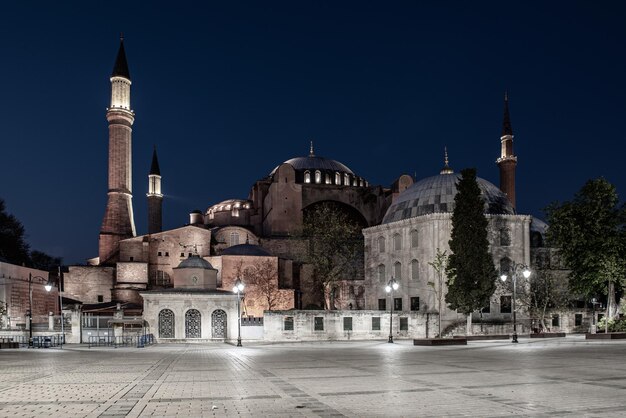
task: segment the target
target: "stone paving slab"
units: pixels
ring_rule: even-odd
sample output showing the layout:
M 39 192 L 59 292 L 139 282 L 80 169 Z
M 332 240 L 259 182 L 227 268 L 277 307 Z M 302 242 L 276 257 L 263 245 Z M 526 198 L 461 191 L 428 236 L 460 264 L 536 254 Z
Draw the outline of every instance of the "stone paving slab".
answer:
M 337 416 L 360 417 L 501 417 L 505 416 L 570 417 L 623 417 L 626 411 L 626 341 L 587 342 L 583 337 L 569 337 L 560 339 L 534 340 L 521 338 L 519 344 L 502 341 L 470 341 L 467 346 L 439 347 L 413 347 L 412 341 L 382 342 L 342 342 L 275 344 L 246 344 L 242 347 L 211 344 L 158 345 L 144 348 L 88 348 L 69 345 L 60 350 L 7 349 L 0 352 L 0 417 L 261 417 L 320 417 Z

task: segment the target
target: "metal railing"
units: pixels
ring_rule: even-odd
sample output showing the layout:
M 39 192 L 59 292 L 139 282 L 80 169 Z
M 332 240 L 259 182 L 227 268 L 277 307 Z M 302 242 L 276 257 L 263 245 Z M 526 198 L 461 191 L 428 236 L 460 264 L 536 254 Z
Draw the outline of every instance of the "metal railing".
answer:
M 156 343 L 153 334 L 146 334 L 144 335 L 133 335 L 111 336 L 89 336 L 88 343 L 89 348 L 94 347 L 136 347 L 141 348 Z

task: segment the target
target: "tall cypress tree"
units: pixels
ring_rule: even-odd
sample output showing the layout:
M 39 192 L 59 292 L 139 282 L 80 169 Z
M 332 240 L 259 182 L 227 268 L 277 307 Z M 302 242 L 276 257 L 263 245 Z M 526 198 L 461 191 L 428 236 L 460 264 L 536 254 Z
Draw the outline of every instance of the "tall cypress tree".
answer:
M 457 193 L 455 197 L 455 206 L 452 216 L 452 230 L 449 244 L 451 252 L 446 269 L 448 291 L 445 299 L 450 308 L 467 315 L 488 305 L 490 298 L 496 289 L 497 273 L 489 250 L 488 233 L 488 221 L 484 213 L 484 202 L 477 182 L 475 169 L 463 169 L 457 185 Z

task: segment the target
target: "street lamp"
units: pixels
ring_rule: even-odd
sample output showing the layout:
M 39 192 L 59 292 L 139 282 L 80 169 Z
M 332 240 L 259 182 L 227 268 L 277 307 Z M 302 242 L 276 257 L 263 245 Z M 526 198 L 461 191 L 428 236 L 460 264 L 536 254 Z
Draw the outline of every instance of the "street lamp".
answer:
M 64 320 L 62 308 L 62 281 L 61 268 L 59 265 L 58 270 L 58 277 L 59 299 L 60 316 L 61 328 L 61 332 L 60 349 L 64 348 L 63 347 L 64 339 Z
M 596 333 L 596 315 L 595 313 L 596 305 L 601 305 L 601 303 L 597 301 L 597 299 L 596 298 L 592 298 L 590 302 L 592 305 L 592 322 L 591 333 L 594 334 Z
M 241 299 L 240 295 L 242 291 L 243 291 L 245 286 L 241 279 L 237 278 L 234 285 L 233 289 L 234 290 L 232 291 L 237 293 L 237 298 L 238 320 L 238 333 L 237 346 L 240 347 L 242 346 L 241 339 L 241 320 L 240 299 Z
M 518 337 L 516 327 L 516 284 L 517 278 L 520 273 L 527 279 L 531 276 L 531 272 L 526 265 L 517 263 L 511 268 L 512 272 L 513 288 L 512 309 L 513 315 L 513 332 L 512 343 L 518 343 Z M 508 278 L 507 274 L 503 273 L 500 277 L 504 283 Z
M 385 288 L 386 293 L 391 293 L 390 316 L 390 329 L 388 343 L 393 343 L 392 326 L 393 313 L 394 295 L 394 291 L 398 289 L 399 285 L 397 281 L 392 277 L 387 284 Z
M 47 280 L 40 276 L 32 276 L 32 273 L 29 273 L 29 280 L 28 278 L 29 286 L 29 347 L 33 347 L 33 338 L 32 317 L 32 280 L 34 279 Z M 44 287 L 48 293 L 52 288 L 52 283 L 48 280 Z

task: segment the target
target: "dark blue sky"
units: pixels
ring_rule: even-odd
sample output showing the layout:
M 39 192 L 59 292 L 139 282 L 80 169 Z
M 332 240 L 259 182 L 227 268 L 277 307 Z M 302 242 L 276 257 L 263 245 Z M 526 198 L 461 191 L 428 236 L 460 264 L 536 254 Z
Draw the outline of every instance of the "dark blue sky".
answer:
M 147 180 L 153 143 L 157 146 L 163 178 L 165 229 L 186 224 L 189 212 L 229 198 L 246 198 L 252 184 L 286 159 L 307 154 L 310 140 L 314 140 L 316 154 L 339 160 L 373 184 L 389 185 L 403 172 L 422 178 L 437 174 L 443 163 L 443 147 L 448 146 L 452 168 L 477 167 L 478 175 L 496 184 L 504 91 L 508 89 L 517 160 L 517 211 L 543 217 L 542 209 L 554 200 L 569 200 L 587 179 L 604 176 L 626 194 L 626 183 L 620 161 L 626 149 L 622 125 L 626 111 L 626 8 L 623 2 L 429 2 L 272 2 L 80 2 L 13 2 L 3 5 L 0 36 L 2 95 L 0 102 L 2 166 L 0 193 L 10 212 L 24 223 L 31 246 L 74 263 L 97 255 L 98 234 L 106 202 L 108 129 L 104 113 L 110 99 L 110 77 L 122 30 L 132 79 L 131 102 L 136 114 L 133 136 L 133 198 L 138 235 L 145 233 Z

